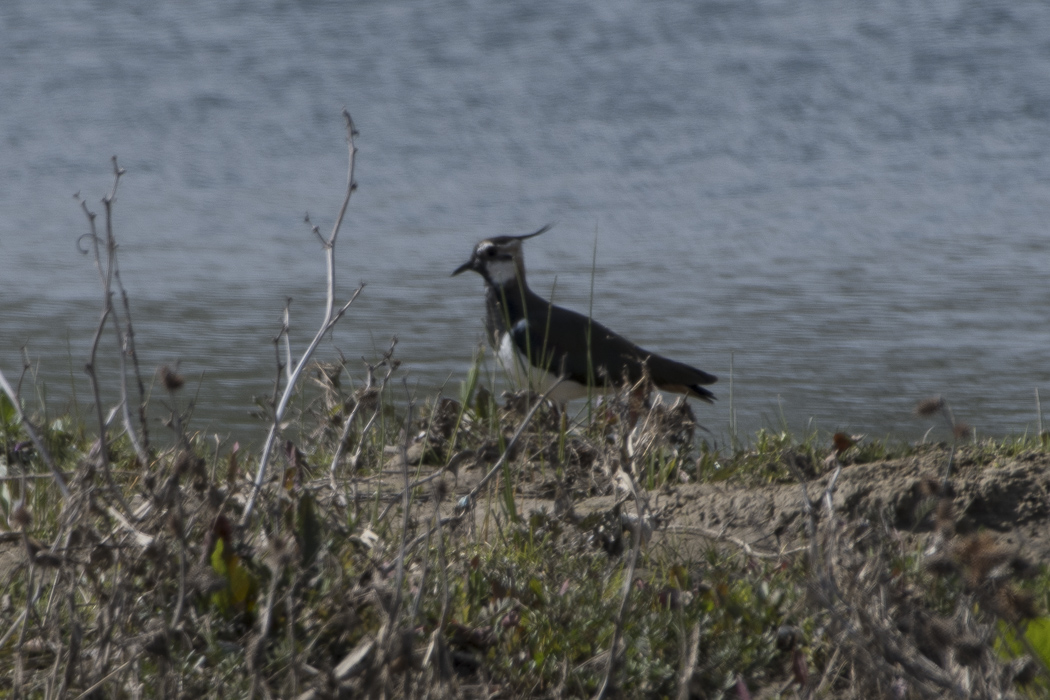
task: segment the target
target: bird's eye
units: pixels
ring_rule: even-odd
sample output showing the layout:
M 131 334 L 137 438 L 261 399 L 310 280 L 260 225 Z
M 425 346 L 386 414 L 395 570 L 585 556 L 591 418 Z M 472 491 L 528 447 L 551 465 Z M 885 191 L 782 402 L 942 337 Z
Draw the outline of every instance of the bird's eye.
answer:
M 483 250 L 483 255 L 490 258 L 494 256 L 495 254 L 495 249 L 492 247 L 488 247 Z

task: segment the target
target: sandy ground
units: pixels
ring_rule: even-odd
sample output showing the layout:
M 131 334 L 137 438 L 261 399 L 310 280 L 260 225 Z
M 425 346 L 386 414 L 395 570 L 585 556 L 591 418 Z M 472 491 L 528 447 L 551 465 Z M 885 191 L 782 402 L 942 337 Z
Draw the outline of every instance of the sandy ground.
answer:
M 831 496 L 837 516 L 850 523 L 886 524 L 905 535 L 933 532 L 937 518 L 949 518 L 957 535 L 982 531 L 992 534 L 1002 544 L 1015 547 L 1033 562 L 1050 562 L 1050 454 L 1031 452 L 1008 457 L 963 449 L 956 455 L 947 492 L 940 489 L 949 454 L 947 447 L 932 447 L 924 453 L 898 459 L 861 464 L 843 464 Z M 748 545 L 759 554 L 776 554 L 803 545 L 806 524 L 805 501 L 800 483 L 775 483 L 762 486 L 740 486 L 728 481 L 713 483 L 682 483 L 645 493 L 652 520 L 654 541 L 689 547 L 718 542 L 732 546 Z M 618 501 L 625 501 L 624 492 L 589 495 L 611 481 L 607 475 L 593 473 L 582 489 L 578 478 L 571 492 L 539 472 L 520 478 L 514 498 L 518 513 L 563 514 L 571 502 L 571 512 L 578 518 L 610 512 Z M 809 498 L 819 506 L 838 463 L 827 462 L 816 470 L 823 473 L 805 482 Z M 486 471 L 479 467 L 465 470 L 449 486 L 458 499 L 468 492 Z M 935 493 L 947 493 L 953 505 L 949 511 L 939 507 Z M 480 500 L 476 515 L 479 526 L 486 516 L 485 500 Z M 634 511 L 628 500 L 624 511 Z

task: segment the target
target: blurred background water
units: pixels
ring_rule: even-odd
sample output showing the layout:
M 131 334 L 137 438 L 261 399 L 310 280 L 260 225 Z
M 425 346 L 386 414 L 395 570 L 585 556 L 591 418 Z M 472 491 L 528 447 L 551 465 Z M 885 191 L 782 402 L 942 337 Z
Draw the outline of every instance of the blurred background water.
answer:
M 147 371 L 177 360 L 193 384 L 202 376 L 194 427 L 253 442 L 264 433 L 251 397 L 269 394 L 275 370 L 273 343 L 286 297 L 292 297 L 292 338 L 301 349 L 320 320 L 324 290 L 323 253 L 302 218 L 305 211 L 326 233 L 341 201 L 347 162 L 340 108 L 349 108 L 359 129 L 358 182 L 338 248 L 339 297 L 346 298 L 361 280 L 369 284 L 318 358 L 374 356 L 396 334 L 409 385 L 424 396 L 441 386 L 454 396 L 482 336 L 483 295 L 480 278 L 448 276 L 481 237 L 557 225 L 526 248 L 533 288 L 581 311 L 588 309 L 593 274 L 595 317 L 644 346 L 719 374 L 718 405 L 696 411 L 717 437 L 727 435 L 732 405 L 740 432 L 780 425 L 915 437 L 931 425 L 909 415 L 916 400 L 932 394 L 948 396 L 959 418 L 994 436 L 1036 429 L 1036 388 L 1050 400 L 1050 235 L 1050 6 L 1042 0 L 876 0 L 864 3 L 587 0 L 531 3 L 304 0 L 144 3 L 127 0 L 69 0 L 61 5 L 13 0 L 0 7 L 0 368 L 14 381 L 25 345 L 52 410 L 88 393 L 82 369 L 101 307 L 97 275 L 75 241 L 89 229 L 73 194 L 79 191 L 95 211 L 111 183 L 111 154 L 128 170 L 119 190 L 115 219 L 124 282 L 131 297 L 140 355 Z

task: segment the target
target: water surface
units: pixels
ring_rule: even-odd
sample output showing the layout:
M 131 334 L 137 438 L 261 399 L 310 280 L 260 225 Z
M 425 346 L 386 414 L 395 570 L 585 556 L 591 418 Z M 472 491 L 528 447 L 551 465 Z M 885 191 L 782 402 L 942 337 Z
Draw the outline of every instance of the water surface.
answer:
M 1003 2 L 881 1 L 850 8 L 827 2 L 534 2 L 522 7 L 476 1 L 436 3 L 378 2 L 133 3 L 127 0 L 80 0 L 60 12 L 33 2 L 9 2 L 0 12 L 0 369 L 17 377 L 25 344 L 53 405 L 88 389 L 81 372 L 101 304 L 97 276 L 75 243 L 88 226 L 72 195 L 79 191 L 95 209 L 110 185 L 111 154 L 127 169 L 115 208 L 123 278 L 132 299 L 141 356 L 148 369 L 175 361 L 201 384 L 195 425 L 251 442 L 262 432 L 251 397 L 268 394 L 276 370 L 272 343 L 286 298 L 292 297 L 292 338 L 302 348 L 322 316 L 323 256 L 302 215 L 328 230 L 342 196 L 347 161 L 339 109 L 349 107 L 360 130 L 356 193 L 339 244 L 338 292 L 345 298 L 361 280 L 369 285 L 319 357 L 373 357 L 396 333 L 410 386 L 425 395 L 441 385 L 454 394 L 482 337 L 480 279 L 447 277 L 481 236 L 526 232 L 552 220 L 556 229 L 527 245 L 530 279 L 537 290 L 582 311 L 592 302 L 595 317 L 643 345 L 719 374 L 717 407 L 697 407 L 704 424 L 724 436 L 733 408 L 740 431 L 777 424 L 917 437 L 930 426 L 909 416 L 914 401 L 936 392 L 948 396 L 959 416 L 990 435 L 1030 431 L 1036 424 L 1035 389 L 1050 396 L 1050 283 L 1050 6 L 1040 0 Z

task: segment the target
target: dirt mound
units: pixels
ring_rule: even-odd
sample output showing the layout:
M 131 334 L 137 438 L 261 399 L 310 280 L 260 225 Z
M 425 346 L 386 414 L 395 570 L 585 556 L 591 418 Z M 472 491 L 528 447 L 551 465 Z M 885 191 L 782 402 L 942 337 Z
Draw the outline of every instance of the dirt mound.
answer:
M 923 452 L 906 457 L 861 464 L 844 464 L 833 489 L 833 503 L 836 513 L 849 522 L 883 523 L 905 533 L 927 533 L 946 525 L 959 535 L 990 530 L 1002 544 L 1013 545 L 1034 561 L 1050 561 L 1050 453 L 1024 452 L 1011 457 L 962 451 L 955 455 L 947 484 L 942 483 L 951 452 L 946 446 L 931 446 Z M 687 483 L 668 486 L 648 494 L 650 512 L 655 516 L 656 534 L 674 534 L 680 541 L 705 543 L 715 539 L 743 541 L 757 550 L 773 553 L 798 546 L 805 533 L 805 502 L 800 484 L 786 481 L 758 486 L 738 484 L 729 479 L 718 482 Z M 565 505 L 555 503 L 552 486 L 520 484 L 516 498 L 518 513 L 562 511 Z M 606 494 L 577 499 L 572 507 L 580 515 L 609 511 L 617 501 L 614 495 Z M 815 503 L 824 496 L 835 466 L 826 464 L 823 474 L 806 482 L 808 495 Z M 477 479 L 468 476 L 460 479 L 455 490 L 465 494 Z
M 1003 545 L 1013 547 L 1034 561 L 1050 561 L 1050 453 L 1025 451 L 1006 458 L 1003 452 L 987 453 L 975 448 L 955 453 L 947 483 L 943 481 L 951 450 L 946 446 L 931 445 L 908 457 L 867 463 L 843 465 L 833 490 L 834 511 L 850 524 L 885 525 L 906 535 L 928 533 L 939 527 L 960 535 L 981 531 L 989 532 Z M 770 555 L 803 545 L 806 524 L 804 496 L 798 482 L 786 481 L 762 485 L 741 484 L 732 478 L 722 481 L 676 484 L 647 493 L 656 537 L 673 536 L 678 544 L 705 546 L 714 540 L 746 545 Z M 518 513 L 565 512 L 565 502 L 555 503 L 554 493 L 559 487 L 543 478 L 519 481 L 516 499 Z M 588 481 L 600 494 L 582 497 L 578 488 L 571 508 L 578 516 L 610 512 L 618 501 L 610 488 L 596 489 L 594 484 L 609 483 L 608 477 L 592 473 Z M 806 490 L 821 516 L 821 501 L 838 463 L 824 463 L 821 474 L 806 482 Z M 480 479 L 481 471 L 460 475 L 455 491 L 463 495 Z M 593 469 L 603 468 L 598 460 Z
M 1004 460 L 988 463 L 967 454 L 956 457 L 945 494 L 952 506 L 949 512 L 935 503 L 950 451 L 939 449 L 924 454 L 865 464 L 844 466 L 836 482 L 832 500 L 836 511 L 849 521 L 885 519 L 895 529 L 919 532 L 932 531 L 938 512 L 951 518 L 955 531 L 962 534 L 979 530 L 994 531 L 1004 543 L 1013 543 L 1035 560 L 1050 559 L 1050 454 L 1026 453 Z M 693 483 L 676 486 L 662 494 L 664 523 L 673 531 L 689 534 L 690 529 L 701 529 L 730 535 L 772 552 L 799 539 L 805 522 L 805 501 L 798 483 L 781 483 L 753 488 L 723 483 Z M 806 483 L 810 498 L 816 500 L 824 494 L 831 476 L 830 472 Z

